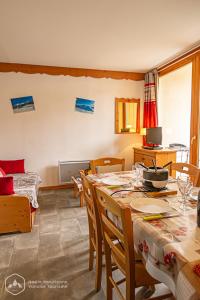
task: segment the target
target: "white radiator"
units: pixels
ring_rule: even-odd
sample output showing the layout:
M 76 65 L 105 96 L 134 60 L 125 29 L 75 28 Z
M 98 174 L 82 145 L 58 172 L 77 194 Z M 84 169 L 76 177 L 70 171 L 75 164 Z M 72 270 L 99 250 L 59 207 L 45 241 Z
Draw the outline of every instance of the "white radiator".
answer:
M 58 162 L 59 178 L 59 183 L 62 184 L 66 183 L 71 182 L 71 178 L 72 176 L 76 177 L 80 177 L 79 171 L 89 169 L 89 165 L 90 161 L 86 160 L 82 160 L 84 161 L 60 161 Z

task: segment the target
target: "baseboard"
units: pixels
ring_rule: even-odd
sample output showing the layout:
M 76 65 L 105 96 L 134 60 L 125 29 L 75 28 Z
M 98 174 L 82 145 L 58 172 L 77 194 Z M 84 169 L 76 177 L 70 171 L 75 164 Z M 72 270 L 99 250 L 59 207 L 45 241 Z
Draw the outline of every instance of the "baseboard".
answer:
M 66 189 L 70 189 L 74 188 L 74 184 L 72 183 L 68 183 L 59 185 L 51 186 L 43 186 L 38 189 L 42 191 L 45 190 L 53 190 Z

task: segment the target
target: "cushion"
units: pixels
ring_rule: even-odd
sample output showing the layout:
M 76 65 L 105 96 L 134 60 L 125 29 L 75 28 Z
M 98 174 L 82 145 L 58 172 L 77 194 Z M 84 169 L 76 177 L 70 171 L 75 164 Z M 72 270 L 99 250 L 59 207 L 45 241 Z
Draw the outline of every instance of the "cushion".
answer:
M 30 203 L 31 213 L 36 211 L 36 207 L 35 209 Z
M 0 168 L 0 177 L 2 177 L 6 176 L 6 174 L 2 168 Z
M 9 195 L 14 194 L 13 183 L 13 177 L 11 176 L 7 176 L 9 177 L 0 177 L 0 195 Z
M 20 159 L 22 160 L 0 160 L 0 168 L 2 168 L 6 174 L 23 173 L 25 173 L 24 166 L 24 159 Z

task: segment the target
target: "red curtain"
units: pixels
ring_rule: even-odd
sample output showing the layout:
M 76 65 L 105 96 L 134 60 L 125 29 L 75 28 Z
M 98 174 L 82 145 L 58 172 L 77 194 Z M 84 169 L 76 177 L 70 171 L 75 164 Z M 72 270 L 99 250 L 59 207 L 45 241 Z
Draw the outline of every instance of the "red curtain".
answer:
M 158 125 L 157 105 L 157 71 L 151 71 L 153 72 L 146 73 L 145 76 L 145 87 L 144 85 L 145 91 L 144 110 L 143 127 L 146 128 L 157 127 Z M 146 141 L 144 137 L 143 143 L 146 145 Z

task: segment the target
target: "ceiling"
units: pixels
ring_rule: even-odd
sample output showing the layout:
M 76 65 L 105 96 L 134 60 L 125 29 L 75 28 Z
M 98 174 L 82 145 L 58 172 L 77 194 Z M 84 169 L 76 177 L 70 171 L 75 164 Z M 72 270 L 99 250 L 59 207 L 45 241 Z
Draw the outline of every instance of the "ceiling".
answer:
M 100 69 L 132 71 L 146 71 L 199 43 L 200 37 L 200 0 L 16 0 L 0 0 L 0 61 L 33 64 Z

